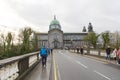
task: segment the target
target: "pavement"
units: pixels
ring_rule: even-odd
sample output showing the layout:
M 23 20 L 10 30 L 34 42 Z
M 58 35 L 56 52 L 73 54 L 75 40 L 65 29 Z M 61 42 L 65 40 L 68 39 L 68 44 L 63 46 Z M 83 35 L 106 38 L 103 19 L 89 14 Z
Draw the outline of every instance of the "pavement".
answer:
M 23 79 L 26 80 L 49 80 L 50 71 L 51 67 L 51 63 L 52 57 L 50 54 L 47 59 L 47 66 L 46 67 L 42 67 L 42 63 L 41 62 L 31 71 L 29 71 L 31 72 L 27 74 L 29 75 L 25 75 L 27 76 Z

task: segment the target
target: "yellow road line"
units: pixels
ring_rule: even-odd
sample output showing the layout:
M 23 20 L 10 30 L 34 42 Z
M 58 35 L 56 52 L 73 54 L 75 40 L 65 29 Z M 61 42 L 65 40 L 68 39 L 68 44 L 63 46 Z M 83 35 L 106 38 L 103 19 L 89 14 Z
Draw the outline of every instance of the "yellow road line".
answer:
M 55 59 L 53 57 L 54 65 L 54 80 L 57 80 L 56 68 L 56 66 Z
M 57 64 L 56 63 L 55 57 L 53 55 L 53 60 L 54 72 L 54 80 L 61 80 L 59 69 Z

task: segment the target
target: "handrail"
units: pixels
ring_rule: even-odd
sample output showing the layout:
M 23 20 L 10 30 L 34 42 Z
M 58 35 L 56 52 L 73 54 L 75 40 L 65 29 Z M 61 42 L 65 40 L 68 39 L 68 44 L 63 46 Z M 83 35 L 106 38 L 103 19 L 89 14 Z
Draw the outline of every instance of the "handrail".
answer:
M 39 62 L 39 51 L 35 52 L 34 52 L 23 55 L 13 57 L 1 60 L 0 61 L 0 80 L 4 80 L 8 79 L 13 80 L 17 79 L 18 77 L 22 75 L 37 63 Z
M 0 67 L 2 67 L 7 64 L 12 63 L 16 61 L 24 58 L 30 56 L 34 55 L 39 53 L 39 51 L 35 52 L 34 52 L 22 55 L 9 58 L 1 60 L 0 61 Z

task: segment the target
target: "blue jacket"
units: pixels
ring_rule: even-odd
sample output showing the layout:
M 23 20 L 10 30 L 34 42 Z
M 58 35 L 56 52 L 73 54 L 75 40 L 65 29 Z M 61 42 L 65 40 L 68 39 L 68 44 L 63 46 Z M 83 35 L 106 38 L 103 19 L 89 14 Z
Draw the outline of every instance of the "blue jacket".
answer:
M 40 53 L 41 56 L 46 56 L 47 57 L 48 56 L 47 49 L 44 47 L 42 47 Z

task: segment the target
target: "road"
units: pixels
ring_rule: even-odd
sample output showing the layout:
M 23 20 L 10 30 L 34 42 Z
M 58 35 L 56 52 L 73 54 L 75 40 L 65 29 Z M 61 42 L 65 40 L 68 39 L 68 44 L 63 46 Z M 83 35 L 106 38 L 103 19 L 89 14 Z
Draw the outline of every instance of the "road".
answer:
M 54 73 L 54 80 L 120 80 L 120 66 L 118 66 L 111 64 L 107 62 L 104 62 L 88 58 L 83 56 L 79 54 L 71 53 L 69 51 L 63 50 L 54 50 L 53 57 Z

